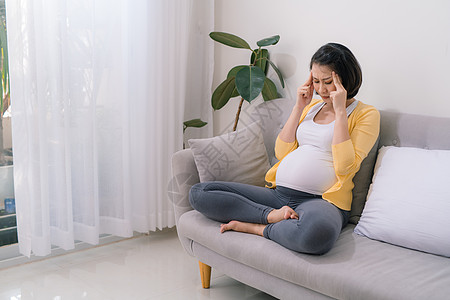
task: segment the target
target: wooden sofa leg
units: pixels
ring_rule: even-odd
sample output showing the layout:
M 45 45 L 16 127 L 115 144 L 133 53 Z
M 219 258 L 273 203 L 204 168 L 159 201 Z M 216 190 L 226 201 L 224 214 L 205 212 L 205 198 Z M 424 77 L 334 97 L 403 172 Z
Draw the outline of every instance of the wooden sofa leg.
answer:
M 206 289 L 210 288 L 211 269 L 211 267 L 199 261 L 200 276 L 201 276 L 202 287 Z

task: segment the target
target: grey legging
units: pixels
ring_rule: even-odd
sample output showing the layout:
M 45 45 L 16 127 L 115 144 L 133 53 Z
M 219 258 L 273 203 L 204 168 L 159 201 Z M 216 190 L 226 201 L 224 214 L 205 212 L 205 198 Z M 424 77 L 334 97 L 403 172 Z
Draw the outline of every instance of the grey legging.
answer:
M 232 220 L 262 224 L 268 224 L 264 230 L 264 237 L 272 240 L 289 249 L 299 252 L 313 254 L 324 254 L 332 248 L 342 229 L 348 222 L 349 213 L 322 199 L 320 195 L 315 195 L 279 186 L 274 189 L 230 182 L 217 182 L 200 183 L 193 186 L 190 191 L 190 202 L 193 208 L 210 218 L 219 222 L 227 223 Z M 287 205 L 297 212 L 299 219 L 290 219 L 271 224 L 267 223 L 267 217 L 270 211 L 280 208 Z

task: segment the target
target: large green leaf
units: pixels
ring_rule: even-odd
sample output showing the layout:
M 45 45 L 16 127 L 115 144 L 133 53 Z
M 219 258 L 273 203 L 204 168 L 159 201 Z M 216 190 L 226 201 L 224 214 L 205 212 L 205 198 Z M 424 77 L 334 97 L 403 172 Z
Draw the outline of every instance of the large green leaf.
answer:
M 232 77 L 228 78 L 219 85 L 213 93 L 211 101 L 212 106 L 214 110 L 218 110 L 222 108 L 223 106 L 227 104 L 227 103 L 231 97 L 234 89 L 235 89 L 235 77 Z
M 275 71 L 278 76 L 280 81 L 283 88 L 285 87 L 283 77 L 280 71 L 275 65 L 274 63 L 267 59 L 267 60 Z
M 279 34 L 271 37 L 263 39 L 257 42 L 257 44 L 259 47 L 263 47 L 271 45 L 273 45 L 277 44 L 280 38 Z
M 265 74 L 266 76 L 267 74 L 268 69 L 267 67 L 268 63 L 269 53 L 267 49 L 256 49 L 252 52 L 251 59 L 251 64 L 257 66 L 261 68 Z M 256 58 L 256 64 L 255 61 L 255 56 Z M 256 56 L 255 54 L 256 52 Z
M 227 78 L 234 77 L 236 77 L 236 74 L 243 68 L 247 66 L 245 65 L 238 65 L 240 66 L 233 67 L 228 73 Z M 237 87 L 235 87 L 231 96 L 231 98 L 236 97 L 240 95 L 236 88 Z
M 240 48 L 252 50 L 247 42 L 241 38 L 235 35 L 227 33 L 221 32 L 211 32 L 209 35 L 212 39 L 218 42 L 234 48 Z
M 264 101 L 268 101 L 279 98 L 277 91 L 277 89 L 273 81 L 266 77 L 264 81 L 264 86 L 262 90 L 262 94 Z
M 236 76 L 236 87 L 238 91 L 242 98 L 250 102 L 258 96 L 261 92 L 263 88 L 265 75 L 263 71 L 259 67 L 255 66 L 246 66 L 239 71 Z

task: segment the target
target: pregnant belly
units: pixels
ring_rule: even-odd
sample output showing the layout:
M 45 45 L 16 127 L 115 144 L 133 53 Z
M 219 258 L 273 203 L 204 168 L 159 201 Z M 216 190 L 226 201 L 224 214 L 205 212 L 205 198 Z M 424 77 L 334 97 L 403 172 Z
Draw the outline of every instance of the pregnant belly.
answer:
M 294 189 L 314 194 L 322 194 L 336 183 L 337 179 L 334 170 L 331 152 L 322 151 L 316 147 L 305 145 L 299 147 L 284 158 L 277 169 L 276 178 L 276 184 L 279 186 L 283 186 Z

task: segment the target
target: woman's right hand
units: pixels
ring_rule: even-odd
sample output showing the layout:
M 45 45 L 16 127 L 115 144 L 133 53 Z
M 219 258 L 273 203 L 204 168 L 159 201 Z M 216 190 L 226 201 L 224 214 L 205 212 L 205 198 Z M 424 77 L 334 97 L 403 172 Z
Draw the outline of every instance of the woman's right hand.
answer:
M 292 110 L 291 114 L 280 133 L 278 136 L 280 139 L 286 143 L 290 143 L 296 141 L 296 131 L 303 111 L 306 106 L 311 102 L 314 90 L 312 73 L 310 73 L 308 80 L 301 86 L 297 90 L 297 100 L 295 105 Z
M 310 72 L 310 75 L 307 81 L 301 86 L 297 89 L 297 100 L 296 104 L 297 106 L 302 108 L 302 109 L 310 103 L 312 99 L 314 90 L 312 72 Z

